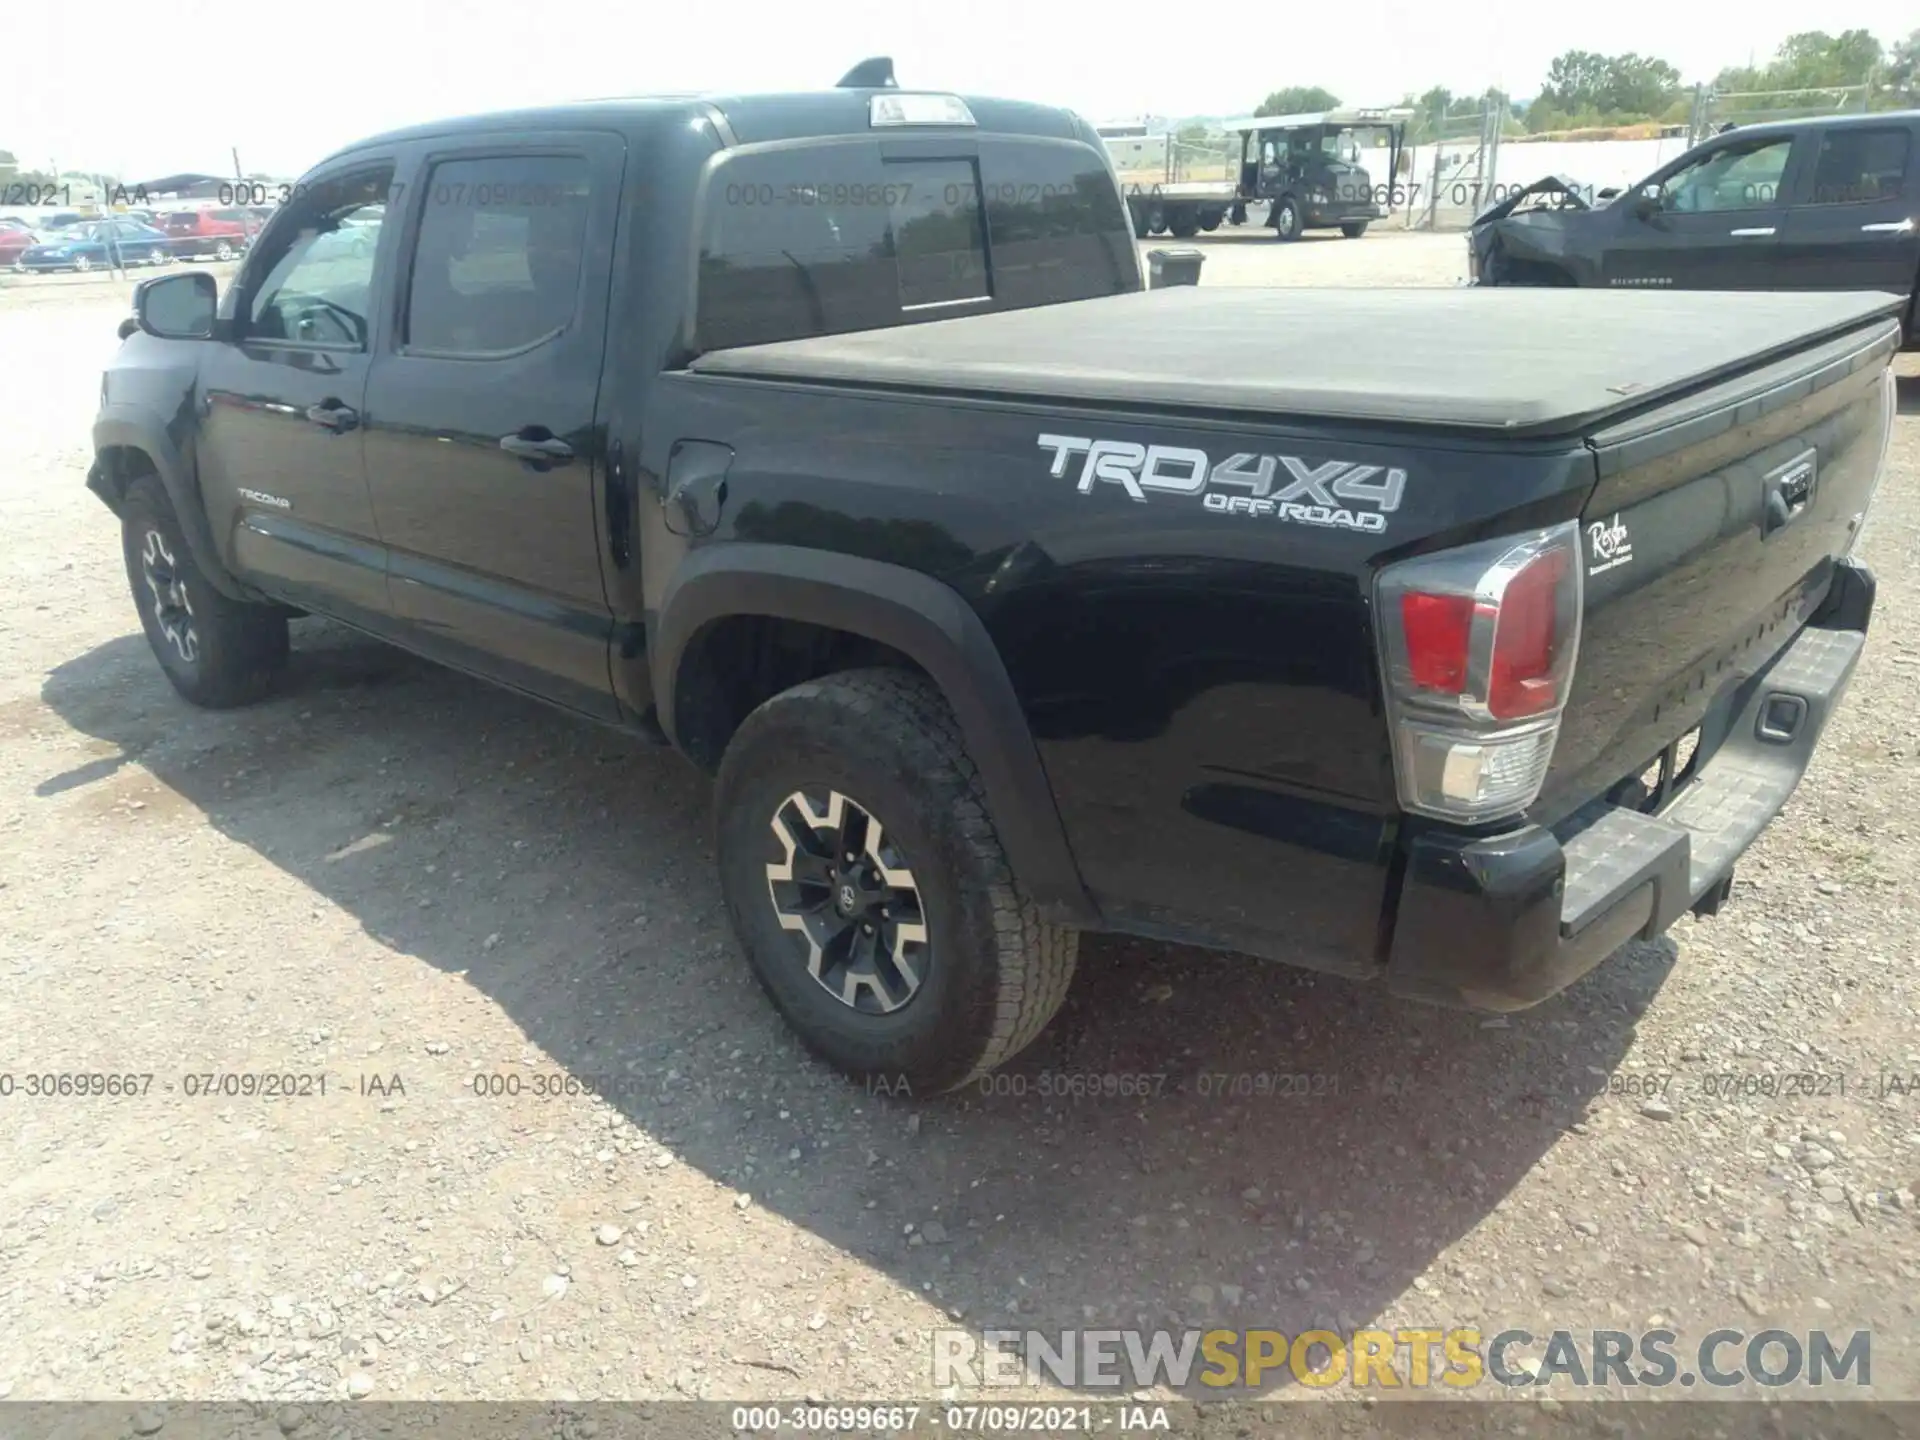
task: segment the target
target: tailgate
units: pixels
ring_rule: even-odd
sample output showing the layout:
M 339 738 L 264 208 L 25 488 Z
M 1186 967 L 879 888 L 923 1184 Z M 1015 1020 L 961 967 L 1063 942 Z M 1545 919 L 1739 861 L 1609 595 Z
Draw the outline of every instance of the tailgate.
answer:
M 1547 824 L 1644 770 L 1698 725 L 1715 699 L 1758 670 L 1793 638 L 1826 597 L 1837 559 L 1850 549 L 1866 514 L 1887 437 L 1894 397 L 1886 366 L 1898 333 L 1884 321 L 1610 427 L 1590 438 L 1599 481 L 1583 514 L 1584 610 L 1574 681 L 1549 774 L 1531 816 Z

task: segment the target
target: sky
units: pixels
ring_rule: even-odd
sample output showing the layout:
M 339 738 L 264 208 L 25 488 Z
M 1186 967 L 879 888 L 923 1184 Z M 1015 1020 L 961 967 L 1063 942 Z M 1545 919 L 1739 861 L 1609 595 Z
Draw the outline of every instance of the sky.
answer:
M 1357 1 L 1285 5 L 1266 0 L 1211 0 L 1201 5 L 1003 0 L 918 5 L 867 0 L 731 0 L 715 5 L 594 4 L 587 0 L 467 0 L 457 8 L 414 0 L 334 0 L 266 6 L 175 0 L 159 8 L 99 0 L 83 5 L 13 6 L 6 19 L 8 61 L 0 87 L 0 145 L 30 167 L 113 173 L 128 181 L 188 170 L 229 175 L 235 147 L 245 171 L 292 177 L 337 147 L 399 125 L 531 103 L 661 91 L 825 88 L 867 55 L 891 54 L 901 85 L 1066 104 L 1097 122 L 1134 116 L 1245 115 L 1270 91 L 1292 84 L 1327 86 L 1349 104 L 1386 104 L 1439 83 L 1460 94 L 1496 86 L 1520 98 L 1535 94 L 1553 57 L 1569 49 L 1652 54 L 1675 64 L 1689 81 L 1709 79 L 1722 66 L 1763 60 L 1794 30 L 1866 28 L 1888 43 L 1920 26 L 1914 0 L 1838 0 L 1814 9 L 1781 0 L 1614 0 L 1590 5 Z

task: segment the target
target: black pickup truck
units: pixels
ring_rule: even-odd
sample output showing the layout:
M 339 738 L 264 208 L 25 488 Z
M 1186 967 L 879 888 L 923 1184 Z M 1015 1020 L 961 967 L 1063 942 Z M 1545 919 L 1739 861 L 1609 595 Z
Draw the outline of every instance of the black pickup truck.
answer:
M 1083 930 L 1112 929 L 1294 961 L 1442 1002 L 1515 1010 L 1554 994 L 1619 946 L 1724 900 L 1735 860 L 1789 797 L 1862 651 L 1875 587 L 1851 553 L 1889 445 L 1897 306 L 1888 296 L 1146 289 L 1118 184 L 1093 129 L 1053 107 L 897 90 L 870 74 L 826 93 L 598 102 L 426 126 L 357 144 L 305 176 L 223 295 L 201 274 L 151 279 L 103 386 L 89 486 L 119 519 L 133 600 L 164 673 L 195 704 L 227 706 L 265 696 L 288 657 L 288 618 L 315 612 L 570 710 L 671 744 L 713 774 L 722 887 L 744 953 L 774 1002 L 814 1049 L 848 1071 L 952 1088 L 1018 1052 L 1062 1003 Z
M 1689 150 L 1631 188 L 1593 207 L 1565 177 L 1546 177 L 1515 192 L 1477 216 L 1469 236 L 1470 273 L 1477 284 L 1743 290 L 1882 290 L 1904 297 L 1908 343 L 1920 340 L 1920 110 L 1779 122 L 1732 128 Z

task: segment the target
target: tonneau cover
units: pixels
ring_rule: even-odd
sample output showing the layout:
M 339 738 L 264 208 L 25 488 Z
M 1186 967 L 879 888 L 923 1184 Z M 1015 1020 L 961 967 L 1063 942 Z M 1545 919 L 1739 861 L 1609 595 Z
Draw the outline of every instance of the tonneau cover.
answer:
M 1136 406 L 1194 408 L 1393 423 L 1410 422 L 1538 434 L 1582 433 L 1606 417 L 1738 372 L 1898 312 L 1901 299 L 1877 292 L 1684 292 L 1560 288 L 1328 289 L 1182 287 L 706 353 L 691 363 L 695 372 Z

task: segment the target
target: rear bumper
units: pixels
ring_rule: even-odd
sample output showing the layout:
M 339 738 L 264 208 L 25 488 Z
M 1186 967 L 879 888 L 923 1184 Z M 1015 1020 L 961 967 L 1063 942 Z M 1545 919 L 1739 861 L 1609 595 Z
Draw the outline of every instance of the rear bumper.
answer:
M 1738 859 L 1782 808 L 1800 781 L 1827 721 L 1841 700 L 1862 651 L 1873 600 L 1873 576 L 1862 567 L 1843 562 L 1822 612 L 1765 668 L 1722 699 L 1703 722 L 1695 774 L 1656 815 L 1596 801 L 1551 828 L 1531 826 L 1497 837 L 1474 838 L 1429 831 L 1410 842 L 1389 955 L 1387 981 L 1396 994 L 1501 1012 L 1532 1006 L 1570 984 L 1630 940 L 1656 938 L 1688 911 L 1718 899 Z

